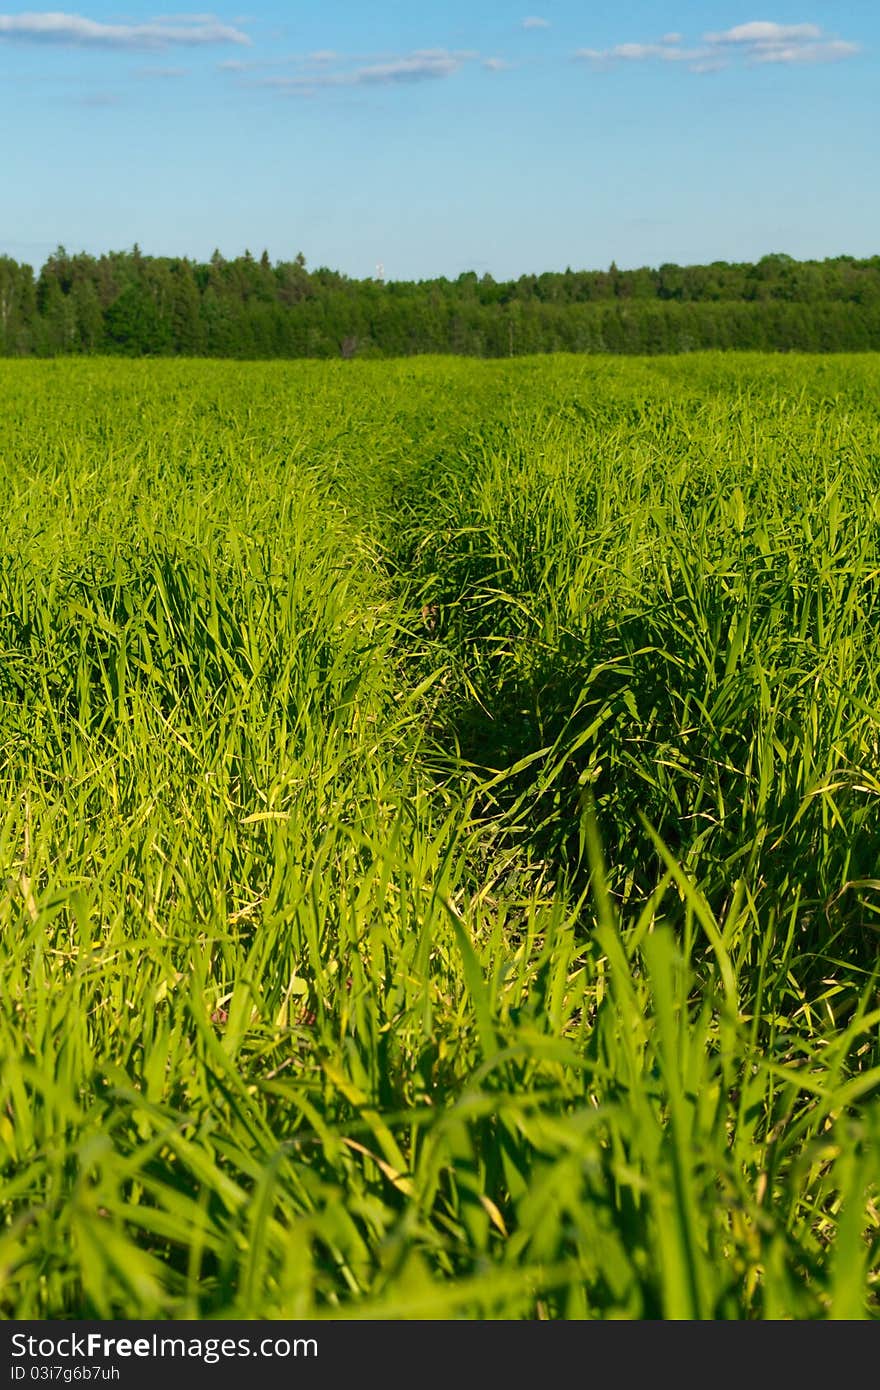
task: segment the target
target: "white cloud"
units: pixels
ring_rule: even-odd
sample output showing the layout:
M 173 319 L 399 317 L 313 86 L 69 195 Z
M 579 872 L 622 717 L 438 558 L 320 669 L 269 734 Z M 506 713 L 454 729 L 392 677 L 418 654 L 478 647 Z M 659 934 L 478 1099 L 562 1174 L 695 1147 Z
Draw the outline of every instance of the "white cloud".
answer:
M 688 63 L 701 62 L 709 57 L 706 47 L 688 48 L 680 48 L 664 47 L 659 54 L 661 61 L 670 62 L 683 62 Z
M 137 76 L 148 79 L 174 79 L 181 78 L 187 75 L 188 69 L 180 67 L 164 66 L 166 67 L 144 67 L 137 70 Z
M 529 16 L 522 20 L 521 25 L 522 29 L 531 30 L 546 29 L 550 27 L 550 22 L 543 18 L 535 16 Z
M 753 21 L 732 28 L 720 33 L 712 33 L 705 35 L 706 41 L 715 44 L 759 44 L 799 43 L 820 38 L 822 30 L 814 24 L 783 25 L 767 21 Z
M 835 39 L 799 44 L 768 45 L 757 48 L 751 55 L 751 61 L 756 63 L 809 64 L 835 62 L 856 55 L 860 50 L 859 44 L 853 42 Z
M 834 62 L 850 57 L 860 51 L 860 46 L 856 43 L 826 35 L 818 25 L 811 23 L 786 25 L 768 21 L 752 21 L 722 32 L 706 34 L 706 42 L 720 50 L 734 50 L 742 54 L 749 64 L 810 64 Z
M 581 48 L 573 56 L 600 69 L 609 69 L 618 63 L 655 61 L 686 64 L 692 73 L 717 72 L 739 59 L 748 65 L 765 64 L 811 64 L 835 62 L 852 56 L 861 50 L 857 43 L 826 35 L 819 26 L 811 23 L 784 25 L 769 21 L 751 21 L 722 32 L 705 34 L 701 46 L 685 47 L 683 35 L 668 33 L 659 41 L 622 43 L 606 49 Z
M 453 52 L 446 50 L 421 50 L 408 55 L 347 69 L 321 70 L 295 77 L 266 77 L 258 85 L 305 94 L 320 88 L 342 88 L 366 86 L 389 86 L 417 83 L 450 77 L 459 71 L 466 62 L 478 56 L 472 52 Z
M 506 71 L 511 68 L 511 64 L 503 59 L 495 57 L 491 57 L 484 60 L 482 64 L 483 68 L 492 72 L 497 72 Z
M 653 57 L 660 57 L 669 51 L 657 44 L 629 43 L 622 43 L 607 51 L 607 57 L 620 59 L 626 61 L 640 61 Z
M 613 60 L 632 61 L 643 61 L 654 58 L 666 62 L 696 61 L 706 56 L 707 50 L 703 48 L 683 48 L 664 42 L 659 44 L 651 43 L 628 43 L 620 44 L 605 52 L 602 56 Z
M 608 49 L 602 50 L 584 48 L 577 51 L 574 55 L 576 59 L 589 62 L 594 66 L 601 68 L 608 68 L 619 62 L 641 62 L 655 60 L 666 63 L 686 63 L 690 65 L 702 64 L 712 57 L 712 52 L 708 47 L 686 48 L 674 46 L 670 43 L 623 43 Z
M 420 81 L 451 76 L 461 67 L 462 60 L 450 54 L 423 54 L 368 66 L 355 70 L 350 76 L 356 84 L 381 84 Z
M 172 17 L 138 24 L 108 24 L 81 16 L 59 12 L 24 12 L 13 15 L 0 13 L 0 40 L 83 46 L 103 48 L 160 49 L 175 45 L 190 46 L 226 43 L 248 45 L 252 41 L 242 30 L 226 24 L 209 15 L 193 16 L 185 19 Z

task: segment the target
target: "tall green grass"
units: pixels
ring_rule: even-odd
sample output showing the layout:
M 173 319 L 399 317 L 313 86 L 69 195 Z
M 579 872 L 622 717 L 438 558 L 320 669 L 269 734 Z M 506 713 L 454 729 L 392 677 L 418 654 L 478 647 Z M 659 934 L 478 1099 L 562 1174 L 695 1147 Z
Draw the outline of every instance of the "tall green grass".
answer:
M 875 360 L 695 356 L 689 359 L 291 364 L 24 362 L 0 366 L 0 1205 L 0 1311 L 7 1317 L 851 1318 L 877 1315 L 880 852 L 880 369 Z

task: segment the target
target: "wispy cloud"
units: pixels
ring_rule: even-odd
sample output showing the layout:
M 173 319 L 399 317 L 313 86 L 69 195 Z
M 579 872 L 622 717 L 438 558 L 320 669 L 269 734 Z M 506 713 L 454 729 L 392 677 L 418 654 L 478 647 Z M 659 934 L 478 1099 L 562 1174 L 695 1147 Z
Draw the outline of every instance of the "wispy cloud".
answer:
M 501 58 L 495 57 L 491 57 L 483 60 L 482 67 L 488 71 L 493 72 L 500 72 L 509 70 L 512 65 L 507 61 Z
M 658 41 L 621 43 L 606 49 L 583 48 L 576 51 L 575 58 L 600 69 L 608 69 L 620 63 L 654 61 L 666 63 L 684 63 L 692 73 L 706 73 L 718 71 L 735 63 L 755 64 L 813 64 L 835 62 L 852 56 L 861 50 L 858 43 L 827 34 L 817 25 L 810 23 L 784 25 L 764 20 L 745 23 L 725 31 L 706 33 L 698 44 L 688 46 L 682 34 L 668 33 Z
M 170 80 L 182 78 L 187 75 L 189 70 L 185 68 L 168 66 L 158 67 L 149 66 L 136 69 L 136 75 L 141 79 Z
M 406 85 L 448 78 L 459 71 L 466 62 L 476 57 L 475 53 L 432 49 L 417 51 L 408 55 L 348 68 L 320 64 L 312 54 L 313 71 L 294 76 L 271 76 L 260 79 L 258 85 L 284 91 L 306 94 L 317 89 Z
M 550 27 L 550 21 L 537 16 L 528 16 L 521 21 L 521 28 L 528 30 L 533 30 L 546 29 Z
M 835 61 L 852 56 L 858 52 L 860 47 L 857 43 L 826 35 L 820 27 L 811 23 L 785 25 L 767 21 L 752 21 L 723 32 L 705 35 L 707 43 L 720 48 L 732 48 L 743 53 L 750 63 L 822 63 Z
M 59 12 L 24 12 L 17 14 L 0 14 L 0 40 L 88 47 L 150 50 L 179 46 L 195 46 L 227 43 L 248 46 L 251 40 L 243 30 L 221 22 L 213 15 L 173 16 L 136 24 L 109 24 L 78 15 Z
M 694 74 L 711 74 L 725 69 L 728 65 L 724 60 L 713 56 L 700 56 L 689 63 L 688 70 Z
M 609 68 L 620 62 L 641 62 L 652 60 L 668 63 L 685 63 L 691 65 L 704 62 L 712 51 L 704 47 L 684 47 L 666 41 L 646 43 L 623 43 L 604 50 L 585 48 L 578 50 L 575 55 L 577 60 L 589 62 L 599 68 Z
M 792 25 L 783 25 L 768 21 L 752 21 L 719 33 L 705 34 L 706 42 L 717 44 L 741 44 L 754 45 L 788 43 L 798 43 L 820 39 L 823 31 L 818 26 L 811 23 Z

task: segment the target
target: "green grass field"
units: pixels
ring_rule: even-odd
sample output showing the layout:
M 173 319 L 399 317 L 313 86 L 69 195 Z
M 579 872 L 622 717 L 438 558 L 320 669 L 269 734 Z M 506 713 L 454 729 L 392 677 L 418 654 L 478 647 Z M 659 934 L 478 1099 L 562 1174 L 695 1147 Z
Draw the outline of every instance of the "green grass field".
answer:
M 880 1314 L 880 989 L 880 359 L 697 355 L 648 361 L 582 358 L 266 364 L 74 361 L 0 362 L 0 1315 L 21 1318 L 855 1318 Z

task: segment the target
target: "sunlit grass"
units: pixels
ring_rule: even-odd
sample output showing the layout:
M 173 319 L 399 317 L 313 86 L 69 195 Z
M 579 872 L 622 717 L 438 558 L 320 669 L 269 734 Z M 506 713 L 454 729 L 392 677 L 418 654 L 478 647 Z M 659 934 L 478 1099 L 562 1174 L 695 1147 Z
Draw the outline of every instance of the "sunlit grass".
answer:
M 880 1217 L 877 1200 L 880 859 L 880 367 L 873 358 L 695 357 L 690 359 L 245 365 L 154 362 L 0 363 L 0 1152 L 0 1310 L 6 1317 L 805 1318 L 876 1316 Z

